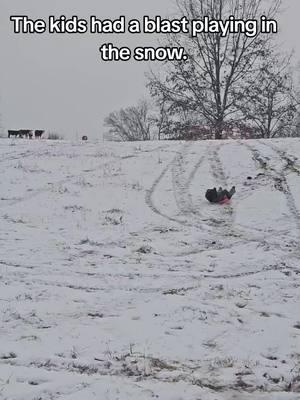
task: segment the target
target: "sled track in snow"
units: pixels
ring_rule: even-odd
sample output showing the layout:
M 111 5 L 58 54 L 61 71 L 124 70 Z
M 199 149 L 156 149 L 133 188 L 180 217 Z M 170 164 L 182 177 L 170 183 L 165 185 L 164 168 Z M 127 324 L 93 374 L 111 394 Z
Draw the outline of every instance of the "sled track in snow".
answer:
M 184 170 L 183 166 L 187 152 L 191 145 L 191 143 L 184 147 L 184 151 L 175 158 L 172 167 L 172 179 L 174 195 L 178 209 L 185 215 L 192 215 L 193 219 L 197 221 L 192 226 L 197 226 L 203 230 L 213 233 L 215 233 L 215 229 L 225 222 L 224 221 L 220 221 L 213 218 L 207 218 L 200 212 L 198 207 L 194 204 L 190 191 L 190 187 L 198 171 L 206 157 L 206 155 L 202 155 L 186 179 L 182 178 L 184 174 Z M 221 184 L 227 181 L 226 180 L 222 165 L 218 157 L 218 152 L 220 145 L 211 152 L 210 161 L 213 157 L 217 162 L 217 166 L 214 170 L 213 174 Z M 230 211 L 228 212 L 232 212 L 231 206 L 228 206 Z
M 286 162 L 286 166 L 284 168 L 282 172 L 291 172 L 295 173 L 300 176 L 300 166 L 298 158 L 289 154 L 285 151 L 279 148 L 273 144 L 269 143 L 262 142 L 263 145 L 269 148 L 279 155 L 281 159 L 285 161 Z
M 184 173 L 184 169 L 183 165 L 187 158 L 188 149 L 193 145 L 193 142 L 188 142 L 183 145 L 183 149 L 177 153 L 173 159 L 164 169 L 147 192 L 145 201 L 150 208 L 157 214 L 171 221 L 176 222 L 188 227 L 195 227 L 207 231 L 211 231 L 216 228 L 218 221 L 211 221 L 203 216 L 197 209 L 193 203 L 193 200 L 190 191 L 190 187 L 195 177 L 197 172 L 205 159 L 206 155 L 201 156 L 186 179 L 183 178 Z M 175 201 L 180 213 L 185 216 L 192 215 L 193 217 L 200 216 L 200 221 L 199 219 L 193 223 L 186 221 L 179 220 L 178 218 L 168 216 L 167 214 L 163 212 L 155 206 L 152 198 L 159 184 L 169 170 L 171 168 L 173 190 Z M 218 169 L 215 173 L 220 180 L 225 176 L 220 162 L 219 160 Z M 213 157 L 217 157 L 217 153 L 213 153 Z
M 245 229 L 241 229 L 234 224 L 234 210 L 231 204 L 228 204 L 225 208 L 225 219 L 224 224 L 228 230 L 228 236 L 232 238 L 238 238 L 245 242 L 261 243 L 267 248 L 270 244 L 266 239 L 273 236 L 273 234 L 261 236 L 260 237 L 256 235 L 249 232 L 249 228 L 246 227 L 247 231 Z M 224 182 L 227 188 L 229 183 L 219 156 L 219 152 L 222 145 L 220 144 L 213 148 L 210 154 L 210 161 L 211 169 L 216 180 L 220 186 L 224 186 Z M 212 226 L 219 228 L 218 224 L 214 220 L 212 224 L 209 220 L 208 223 Z M 239 199 L 244 200 L 248 195 Z M 224 233 L 220 233 L 221 235 Z
M 247 144 L 246 146 L 250 149 L 256 161 L 258 161 L 262 168 L 264 168 L 268 177 L 273 181 L 275 188 L 283 193 L 286 198 L 289 209 L 295 219 L 300 234 L 300 214 L 296 205 L 296 203 L 292 194 L 285 175 L 284 171 L 286 170 L 287 166 L 284 167 L 281 171 L 277 171 L 269 165 L 269 161 L 266 157 L 262 156 L 258 150 L 252 146 Z M 266 145 L 268 144 L 263 143 L 266 147 L 270 148 L 274 151 L 284 160 L 286 160 L 282 156 L 282 152 L 272 146 Z
M 181 225 L 188 228 L 194 228 L 213 236 L 201 241 L 197 247 L 187 251 L 183 251 L 175 255 L 177 257 L 190 256 L 213 250 L 220 251 L 232 248 L 239 244 L 248 243 L 261 244 L 267 248 L 277 246 L 281 247 L 279 243 L 272 240 L 273 232 L 267 235 L 260 231 L 259 234 L 253 234 L 253 230 L 246 227 L 246 231 L 235 226 L 233 220 L 233 209 L 231 205 L 224 206 L 228 214 L 219 219 L 205 216 L 198 207 L 193 204 L 193 200 L 189 189 L 197 172 L 205 159 L 206 155 L 203 155 L 196 164 L 189 175 L 185 180 L 181 178 L 184 172 L 183 168 L 184 158 L 193 142 L 183 144 L 183 149 L 176 152 L 175 156 L 163 170 L 146 194 L 145 201 L 149 208 L 158 215 L 170 221 Z M 182 220 L 178 218 L 169 216 L 155 205 L 153 201 L 153 195 L 162 179 L 163 179 L 171 168 L 173 189 L 175 200 L 179 210 L 187 220 Z M 218 154 L 221 144 L 210 150 L 209 155 L 212 170 L 215 178 L 221 184 L 227 183 L 227 179 L 220 159 Z M 256 149 L 249 149 L 261 166 L 265 166 L 266 161 Z M 289 208 L 294 210 L 292 202 L 289 196 Z M 212 242 L 216 242 L 216 246 L 212 245 Z M 281 250 L 286 251 L 286 246 Z M 193 219 L 189 222 L 189 216 Z
M 183 151 L 175 157 L 174 162 L 172 165 L 172 179 L 173 191 L 176 203 L 179 210 L 183 215 L 189 215 L 194 213 L 193 204 L 189 188 L 194 177 L 196 173 L 192 171 L 188 179 L 182 179 L 184 174 L 184 170 L 183 163 L 186 162 L 188 149 L 192 146 L 192 142 L 188 142 L 184 147 Z M 197 164 L 199 164 L 198 169 L 203 161 L 204 156 L 202 156 Z
M 220 185 L 227 186 L 227 179 L 224 171 L 223 166 L 219 157 L 219 153 L 221 146 L 220 144 L 211 149 L 211 150 L 209 158 L 212 172 L 214 177 L 216 178 Z
M 266 235 L 264 232 L 264 236 L 258 236 L 249 232 L 249 228 L 245 227 L 248 231 L 246 231 L 234 225 L 234 212 L 233 208 L 230 204 L 225 207 L 225 221 L 222 221 L 211 218 L 206 220 L 200 210 L 195 211 L 195 214 L 199 215 L 203 221 L 213 230 L 215 234 L 235 239 L 240 239 L 241 243 L 249 242 L 260 243 L 266 247 L 276 245 L 267 239 L 273 238 L 273 233 Z M 220 144 L 210 149 L 209 158 L 211 168 L 213 175 L 220 186 L 228 185 L 228 181 L 221 161 L 219 155 L 221 144 Z M 258 153 L 257 157 L 261 165 L 266 163 Z M 228 230 L 225 236 L 223 230 L 224 226 Z M 243 201 L 248 195 L 242 198 Z M 234 245 L 239 244 L 236 241 Z M 254 231 L 251 227 L 250 231 Z M 243 144 L 239 142 L 241 146 Z
M 176 161 L 178 157 L 181 152 L 177 153 L 173 159 L 167 165 L 153 183 L 150 189 L 146 191 L 145 201 L 147 205 L 153 212 L 162 217 L 172 222 L 179 223 L 179 224 L 184 226 L 188 226 L 188 223 L 179 219 L 172 217 L 168 215 L 164 212 L 159 209 L 154 203 L 153 198 L 153 196 L 158 186 L 161 181 L 165 176 L 169 170 Z
M 269 159 L 261 154 L 259 150 L 253 146 L 247 143 L 243 144 L 250 150 L 253 155 L 253 158 L 258 162 L 262 169 L 264 169 L 266 175 L 271 181 L 277 190 L 283 193 L 286 199 L 287 205 L 291 215 L 293 216 L 297 226 L 298 236 L 300 236 L 300 214 L 293 196 L 286 178 L 285 172 L 287 165 L 282 170 L 278 171 L 271 167 L 269 163 Z M 280 157 L 282 159 L 286 161 L 284 157 L 282 157 L 282 152 L 272 146 L 262 143 L 264 145 L 277 153 Z
M 196 164 L 189 175 L 185 180 L 181 178 L 184 172 L 183 168 L 184 158 L 192 143 L 188 143 L 183 146 L 183 151 L 178 151 L 174 158 L 163 170 L 147 193 L 145 201 L 152 211 L 164 218 L 188 228 L 194 228 L 200 231 L 205 232 L 209 235 L 206 240 L 202 240 L 195 249 L 195 244 L 192 249 L 173 255 L 176 257 L 187 257 L 213 250 L 220 251 L 233 248 L 237 245 L 251 243 L 263 245 L 267 249 L 276 247 L 282 247 L 282 252 L 286 252 L 286 246 L 281 246 L 278 242 L 273 241 L 274 234 L 273 232 L 266 234 L 260 230 L 255 235 L 256 229 L 245 227 L 241 229 L 234 225 L 233 216 L 233 209 L 231 205 L 224 206 L 227 213 L 224 219 L 224 214 L 219 218 L 209 218 L 203 214 L 199 208 L 193 204 L 193 200 L 189 189 L 197 172 L 205 159 L 206 155 L 203 155 Z M 152 198 L 159 184 L 169 170 L 171 168 L 174 197 L 179 210 L 187 220 L 182 220 L 178 218 L 169 216 L 155 205 Z M 218 155 L 221 144 L 210 150 L 209 154 L 211 166 L 214 175 L 217 181 L 221 184 L 227 183 L 227 179 L 220 159 Z M 257 150 L 254 157 L 261 165 L 265 165 L 266 162 Z M 294 208 L 290 196 L 289 201 L 290 210 Z M 216 241 L 216 245 L 211 243 Z M 293 242 L 289 241 L 290 245 Z
M 193 144 L 193 142 L 188 142 L 183 145 L 183 149 L 177 153 L 173 159 L 164 169 L 147 192 L 145 200 L 147 205 L 157 214 L 173 222 L 181 224 L 182 226 L 195 228 L 215 235 L 215 230 L 217 223 L 212 222 L 208 219 L 206 219 L 195 208 L 190 191 L 190 186 L 194 179 L 196 174 L 203 162 L 206 156 L 202 155 L 186 179 L 182 178 L 184 171 L 183 164 L 185 161 L 188 150 Z M 161 181 L 165 176 L 169 170 L 171 170 L 172 178 L 173 193 L 178 210 L 184 217 L 193 216 L 193 223 L 186 220 L 184 221 L 174 217 L 171 217 L 154 205 L 152 197 Z M 199 253 L 209 249 L 204 248 L 198 251 Z M 227 244 L 224 248 L 231 248 Z M 194 250 L 192 254 L 196 254 Z
M 192 197 L 189 191 L 190 186 L 206 156 L 207 155 L 203 155 L 196 164 L 190 174 L 186 183 L 185 190 L 189 192 L 190 207 L 194 216 L 199 217 L 199 222 L 206 225 L 202 228 L 205 230 L 215 234 L 217 229 L 221 226 L 223 227 L 226 221 L 213 218 L 208 218 L 202 214 L 198 206 L 193 203 Z M 218 152 L 221 146 L 219 145 L 212 149 L 210 147 L 209 155 L 209 159 L 213 176 L 215 177 L 220 186 L 224 186 L 228 183 L 224 172 L 223 167 L 218 155 Z M 229 217 L 227 222 L 228 228 L 232 227 L 232 215 L 233 211 L 231 205 L 226 205 L 227 214 Z M 234 235 L 228 235 L 233 237 Z
M 256 237 L 250 238 L 249 235 L 245 236 L 245 233 L 240 230 L 234 226 L 233 221 L 233 207 L 229 204 L 223 207 L 222 210 L 225 210 L 225 219 L 223 219 L 224 215 L 224 212 L 221 219 L 217 219 L 213 217 L 209 218 L 205 217 L 201 211 L 198 206 L 193 206 L 194 214 L 200 218 L 202 223 L 205 223 L 206 227 L 205 226 L 206 230 L 212 232 L 210 233 L 218 234 L 222 237 L 239 238 L 249 241 L 256 242 L 259 240 Z M 221 147 L 221 145 L 217 145 L 210 149 L 209 154 L 209 158 L 210 166 L 212 173 L 219 185 L 223 187 L 228 185 L 228 181 L 226 176 L 224 170 L 223 166 L 218 154 Z M 191 180 L 193 179 L 200 166 L 204 159 L 201 159 L 194 169 L 191 174 Z M 223 230 L 224 226 L 229 230 L 225 235 Z
M 291 160 L 291 157 L 287 155 L 287 153 L 278 149 L 276 146 L 263 143 L 266 147 L 270 148 L 278 154 L 282 160 L 286 161 L 286 165 L 278 174 L 278 178 L 274 178 L 277 184 L 281 185 L 286 198 L 289 209 L 295 220 L 297 226 L 299 238 L 300 236 L 300 213 L 294 198 L 287 180 L 285 171 L 289 171 L 295 164 L 295 160 Z M 296 173 L 300 174 L 300 171 L 294 167 Z M 271 168 L 272 172 L 276 173 L 278 172 Z
M 151 188 L 147 191 L 145 201 L 149 208 L 154 212 L 170 221 L 178 223 L 183 226 L 190 228 L 195 228 L 204 231 L 208 230 L 201 220 L 198 220 L 191 222 L 187 220 L 181 220 L 175 217 L 171 217 L 157 207 L 153 201 L 153 195 L 157 189 L 158 185 L 165 176 L 169 170 L 171 170 L 172 178 L 173 193 L 178 210 L 185 217 L 192 215 L 194 219 L 196 214 L 194 208 L 192 198 L 190 192 L 190 186 L 198 170 L 205 159 L 205 155 L 201 156 L 195 166 L 186 180 L 180 178 L 184 173 L 182 165 L 188 150 L 194 143 L 190 141 L 183 145 L 181 151 L 178 151 L 177 153 L 170 163 L 166 166 L 158 177 L 154 182 Z M 204 248 L 198 251 L 199 253 L 208 249 Z M 223 248 L 229 248 L 227 246 Z
M 206 251 L 230 249 L 239 243 L 247 242 L 264 243 L 267 247 L 268 243 L 263 238 L 255 236 L 251 237 L 248 233 L 243 232 L 233 226 L 233 211 L 231 206 L 227 204 L 227 218 L 224 220 L 204 216 L 194 204 L 190 192 L 190 186 L 197 172 L 205 159 L 206 155 L 202 155 L 186 179 L 181 178 L 184 172 L 183 166 L 188 149 L 192 146 L 193 142 L 188 142 L 183 145 L 183 151 L 178 151 L 173 159 L 163 170 L 146 194 L 145 202 L 151 210 L 162 217 L 186 227 L 195 228 L 213 235 L 211 238 L 207 238 L 206 244 L 202 241 L 198 248 L 193 250 L 179 253 L 177 256 L 187 256 L 201 253 Z M 173 191 L 177 207 L 184 217 L 192 216 L 193 220 L 192 222 L 181 220 L 175 217 L 171 217 L 157 207 L 153 201 L 153 195 L 157 189 L 158 185 L 171 168 L 172 177 Z M 218 154 L 221 145 L 210 151 L 210 161 L 212 165 L 213 173 L 220 185 L 226 183 L 226 177 L 220 160 Z M 214 248 L 211 244 L 212 241 L 224 241 L 224 238 L 229 240 L 229 243 L 224 243 Z M 224 232 L 224 226 L 227 227 L 227 232 Z
M 272 266 L 265 267 L 260 270 L 254 271 L 249 271 L 240 273 L 232 274 L 222 274 L 216 275 L 204 274 L 200 274 L 196 276 L 191 276 L 191 278 L 196 279 L 218 279 L 216 280 L 223 279 L 235 279 L 247 277 L 256 275 L 272 271 L 288 271 L 286 270 L 293 271 L 299 273 L 299 270 L 285 265 L 280 266 L 276 265 L 270 265 Z M 176 291 L 181 292 L 186 292 L 191 290 L 195 290 L 201 288 L 201 283 L 198 285 L 196 285 L 189 287 L 174 289 L 172 290 Z
M 191 184 L 194 179 L 196 174 L 203 162 L 205 158 L 205 155 L 203 155 L 198 161 L 195 165 L 188 178 L 187 185 L 188 189 L 189 188 Z
M 22 280 L 28 284 L 36 284 L 45 286 L 78 290 L 82 290 L 86 292 L 95 292 L 99 291 L 109 293 L 113 290 L 117 290 L 114 286 L 110 286 L 106 280 L 104 287 L 101 287 L 101 283 L 103 286 L 103 279 L 112 279 L 121 278 L 131 281 L 133 277 L 141 281 L 145 278 L 150 279 L 167 279 L 170 285 L 172 280 L 189 279 L 193 281 L 201 279 L 236 279 L 259 274 L 271 271 L 292 271 L 300 274 L 300 270 L 294 267 L 291 267 L 282 262 L 280 266 L 276 264 L 266 266 L 259 270 L 253 271 L 247 271 L 239 273 L 221 274 L 205 273 L 205 271 L 190 275 L 175 273 L 176 274 L 159 272 L 151 274 L 150 273 L 142 274 L 137 272 L 135 273 L 119 273 L 113 274 L 108 272 L 106 273 L 100 273 L 96 272 L 92 273 L 88 273 L 77 271 L 73 272 L 75 276 L 85 276 L 91 277 L 97 281 L 95 286 L 74 284 L 69 282 L 74 276 L 69 276 L 65 275 L 63 281 L 51 281 L 40 278 L 41 274 L 33 275 L 32 271 L 38 267 L 13 264 L 12 263 L 0 262 L 0 264 L 9 267 L 14 267 L 20 269 L 24 268 L 30 270 L 26 275 L 24 270 Z M 148 288 L 150 287 L 127 286 L 123 284 L 117 289 L 123 291 L 148 293 L 149 292 L 164 292 L 170 290 L 165 287 L 158 287 Z M 199 285 L 195 285 L 189 287 L 177 289 L 179 290 L 186 291 L 199 288 Z
M 160 286 L 159 284 L 153 287 L 143 286 L 130 286 L 122 285 L 117 287 L 110 287 L 107 282 L 101 286 L 102 278 L 95 286 L 87 285 L 83 285 L 72 283 L 68 283 L 68 281 L 53 282 L 39 278 L 30 278 L 24 277 L 23 282 L 31 286 L 37 285 L 52 288 L 57 288 L 65 290 L 67 289 L 89 293 L 110 293 L 117 290 L 121 292 L 130 293 L 153 294 L 177 294 L 181 292 L 186 292 L 199 289 L 201 288 L 201 283 L 203 279 L 212 280 L 218 280 L 237 279 L 244 278 L 274 271 L 276 272 L 291 271 L 299 274 L 299 269 L 287 266 L 282 261 L 281 265 L 276 264 L 267 266 L 255 271 L 247 271 L 239 273 L 215 274 L 199 273 L 199 274 L 186 277 L 193 281 L 198 280 L 199 284 L 183 287 L 178 287 L 171 286 L 172 283 L 167 286 L 165 285 Z M 180 282 L 180 275 L 173 276 L 169 275 L 168 279 L 172 278 Z M 161 274 L 156 274 L 152 277 L 156 279 L 161 278 Z M 162 274 L 162 278 L 166 279 L 165 274 Z M 147 279 L 152 276 L 146 275 Z M 117 278 L 117 275 L 112 278 Z
M 149 208 L 158 215 L 172 222 L 174 222 L 188 228 L 194 228 L 214 235 L 213 237 L 202 240 L 197 249 L 177 254 L 176 257 L 187 256 L 213 250 L 212 246 L 211 245 L 212 241 L 216 240 L 216 224 L 207 218 L 206 219 L 197 211 L 195 209 L 190 191 L 190 186 L 194 179 L 197 172 L 205 159 L 206 155 L 201 156 L 186 179 L 181 179 L 184 172 L 182 165 L 188 150 L 193 144 L 193 142 L 184 143 L 182 150 L 177 152 L 175 156 L 162 171 L 146 194 L 145 201 Z M 153 196 L 158 186 L 170 169 L 172 176 L 173 193 L 177 207 L 184 217 L 192 217 L 192 221 L 186 220 L 182 220 L 168 215 L 154 204 Z M 217 247 L 214 250 L 222 250 L 232 248 L 237 242 L 233 243 L 228 243 Z M 220 232 L 220 238 L 224 239 L 224 235 Z M 231 239 L 233 235 L 225 235 Z

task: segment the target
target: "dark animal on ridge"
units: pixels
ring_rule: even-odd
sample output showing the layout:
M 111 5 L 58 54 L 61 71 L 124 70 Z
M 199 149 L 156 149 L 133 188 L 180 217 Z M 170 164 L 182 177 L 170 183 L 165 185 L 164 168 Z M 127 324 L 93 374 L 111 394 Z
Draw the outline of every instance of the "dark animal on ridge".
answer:
M 43 130 L 35 130 L 35 138 L 41 138 L 45 131 Z
M 23 137 L 32 139 L 33 135 L 32 130 L 26 130 L 23 129 L 19 130 L 8 130 L 8 138 L 12 137 L 25 138 Z
M 8 138 L 12 137 L 10 136 L 17 137 L 18 137 L 20 133 L 18 130 L 8 130 Z
M 32 138 L 33 134 L 32 135 L 32 130 L 26 130 L 23 129 L 19 130 L 19 132 L 20 136 L 18 136 L 22 138 L 24 137 L 29 138 L 27 137 Z

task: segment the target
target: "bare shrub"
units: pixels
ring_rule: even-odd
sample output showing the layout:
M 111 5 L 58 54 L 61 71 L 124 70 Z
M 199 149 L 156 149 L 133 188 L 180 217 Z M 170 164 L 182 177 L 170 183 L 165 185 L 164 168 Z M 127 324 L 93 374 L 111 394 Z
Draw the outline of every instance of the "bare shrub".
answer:
M 48 140 L 62 140 L 63 138 L 63 136 L 56 132 L 50 132 L 48 135 Z

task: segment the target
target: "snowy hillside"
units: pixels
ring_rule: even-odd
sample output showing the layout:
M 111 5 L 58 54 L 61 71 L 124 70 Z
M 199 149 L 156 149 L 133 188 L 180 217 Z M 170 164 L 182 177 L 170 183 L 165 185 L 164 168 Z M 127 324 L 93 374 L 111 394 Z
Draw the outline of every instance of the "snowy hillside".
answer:
M 12 140 L 2 139 L 0 143 L 0 298 L 1 312 L 0 335 L 0 398 L 10 400 L 150 400 L 194 400 L 249 399 L 272 400 L 300 399 L 300 159 L 300 140 L 229 142 L 82 143 Z M 210 205 L 203 196 L 207 187 L 236 184 L 237 192 L 229 206 Z

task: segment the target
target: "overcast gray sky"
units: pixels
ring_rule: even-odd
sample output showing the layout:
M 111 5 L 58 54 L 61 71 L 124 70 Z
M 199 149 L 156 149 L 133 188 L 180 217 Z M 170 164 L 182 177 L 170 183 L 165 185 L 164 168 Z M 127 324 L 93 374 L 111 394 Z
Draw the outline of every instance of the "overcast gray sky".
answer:
M 59 16 L 63 14 L 67 16 L 77 15 L 85 19 L 92 15 L 96 15 L 100 18 L 118 18 L 121 14 L 133 18 L 141 18 L 144 14 L 166 16 L 172 12 L 173 0 L 104 0 L 42 0 L 0 0 L 0 46 L 1 50 L 0 73 L 0 112 L 2 116 L 2 124 L 7 129 L 42 129 L 59 131 L 67 137 L 72 138 L 86 134 L 94 138 L 101 138 L 103 131 L 103 119 L 109 112 L 135 103 L 146 94 L 144 73 L 148 68 L 147 63 L 129 62 L 105 63 L 99 59 L 98 47 L 102 44 L 110 41 L 118 45 L 133 47 L 137 45 L 148 45 L 157 39 L 151 36 L 135 35 L 48 35 L 17 35 L 13 33 L 13 26 L 9 19 L 11 15 L 27 15 L 33 18 L 48 18 L 49 14 Z M 283 0 L 283 4 L 286 9 L 279 19 L 282 40 L 286 49 L 295 48 L 295 60 L 300 61 L 300 26 L 299 22 L 300 8 L 300 0 Z

